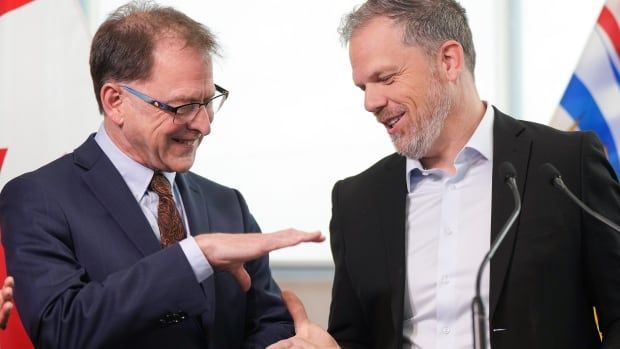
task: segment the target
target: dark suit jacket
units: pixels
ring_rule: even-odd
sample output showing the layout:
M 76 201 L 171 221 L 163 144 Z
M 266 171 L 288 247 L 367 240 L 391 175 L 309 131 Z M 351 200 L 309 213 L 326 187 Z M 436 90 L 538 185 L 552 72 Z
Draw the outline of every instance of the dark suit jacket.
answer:
M 142 211 L 121 176 L 91 137 L 75 151 L 33 172 L 20 176 L 7 184 L 0 195 L 0 224 L 9 273 L 16 277 L 15 297 L 24 325 L 37 348 L 222 348 L 261 347 L 292 334 L 291 319 L 281 301 L 278 287 L 271 277 L 267 257 L 248 263 L 246 267 L 252 278 L 252 289 L 245 294 L 230 274 L 218 271 L 200 285 L 178 244 L 162 249 Z M 240 193 L 191 173 L 181 173 L 176 178 L 183 201 L 192 235 L 208 232 L 257 232 L 259 228 Z
M 570 133 L 557 131 L 545 126 L 516 120 L 496 111 L 494 127 L 491 239 L 494 239 L 513 208 L 512 194 L 497 173 L 499 164 L 509 160 L 516 168 L 518 185 L 523 201 L 522 212 L 490 264 L 490 329 L 501 328 L 507 331 L 491 332 L 492 349 L 620 348 L 620 235 L 587 215 L 555 188 L 539 169 L 541 163 L 552 162 L 562 174 L 564 181 L 586 203 L 614 221 L 620 222 L 620 188 L 598 140 L 592 133 Z M 338 182 L 333 189 L 333 214 L 331 224 L 331 240 L 335 271 L 329 326 L 329 331 L 344 348 L 401 348 L 402 341 L 403 305 L 406 269 L 405 240 L 406 205 L 405 158 L 395 154 L 385 158 L 361 174 Z M 600 343 L 592 313 L 593 305 L 598 309 L 601 329 L 605 337 L 604 344 Z

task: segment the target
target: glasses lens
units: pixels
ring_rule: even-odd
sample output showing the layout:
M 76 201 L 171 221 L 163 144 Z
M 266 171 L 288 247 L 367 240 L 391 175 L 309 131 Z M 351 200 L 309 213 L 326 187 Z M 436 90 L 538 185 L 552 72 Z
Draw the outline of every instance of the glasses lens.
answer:
M 175 123 L 179 124 L 183 124 L 187 122 L 195 116 L 201 106 L 199 103 L 192 103 L 190 104 L 184 105 L 178 108 L 175 115 L 174 114 L 174 119 Z
M 197 103 L 192 103 L 190 104 L 184 105 L 178 108 L 174 117 L 174 122 L 177 124 L 184 124 L 188 122 L 196 116 L 203 104 Z M 221 107 L 226 98 L 224 94 L 216 96 L 205 105 L 204 106 L 208 116 L 211 121 L 213 121 L 214 115 Z
M 208 109 L 214 114 L 218 112 L 223 104 L 225 100 L 225 95 L 219 95 L 212 99 L 208 106 Z

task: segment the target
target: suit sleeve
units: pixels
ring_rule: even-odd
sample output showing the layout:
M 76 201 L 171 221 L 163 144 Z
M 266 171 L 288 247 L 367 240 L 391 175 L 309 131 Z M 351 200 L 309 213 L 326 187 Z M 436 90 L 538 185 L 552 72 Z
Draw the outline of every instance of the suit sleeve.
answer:
M 131 267 L 112 273 L 99 283 L 92 280 L 76 256 L 74 236 L 61 206 L 37 182 L 22 176 L 6 185 L 0 197 L 0 225 L 10 274 L 16 276 L 15 297 L 22 320 L 36 348 L 83 348 L 112 347 L 135 334 L 161 327 L 159 320 L 163 315 L 181 310 L 192 316 L 206 311 L 205 295 L 178 244 L 138 260 Z
M 245 264 L 252 281 L 251 287 L 247 294 L 246 323 L 244 348 L 263 348 L 280 340 L 295 335 L 292 320 L 281 298 L 281 293 L 279 287 L 273 279 L 270 272 L 268 255 Z M 239 200 L 244 220 L 245 232 L 260 232 L 260 228 L 251 214 L 243 197 L 239 192 L 235 191 Z
M 588 289 L 598 313 L 600 330 L 603 334 L 603 348 L 620 348 L 620 234 L 591 217 L 584 212 L 582 222 L 583 242 L 585 247 L 584 257 Z M 581 189 L 581 195 L 586 204 L 618 224 L 620 223 L 620 190 L 615 173 L 606 159 L 605 153 L 601 144 L 593 133 L 585 133 L 582 140 Z
M 330 309 L 328 331 L 336 340 L 342 348 L 365 348 L 370 347 L 365 335 L 368 332 L 364 320 L 363 311 L 358 296 L 355 292 L 347 269 L 346 256 L 346 249 L 345 228 L 341 224 L 341 209 L 339 199 L 339 189 L 342 182 L 338 182 L 334 187 L 332 193 L 332 216 L 330 224 L 330 240 L 333 258 L 335 265 L 335 271 L 332 289 L 332 299 Z

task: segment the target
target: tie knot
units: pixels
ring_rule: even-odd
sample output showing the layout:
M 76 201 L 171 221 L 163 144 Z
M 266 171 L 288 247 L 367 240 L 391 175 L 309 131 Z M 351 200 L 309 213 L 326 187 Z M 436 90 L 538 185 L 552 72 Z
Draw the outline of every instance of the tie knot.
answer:
M 148 188 L 156 193 L 160 196 L 164 195 L 165 196 L 172 196 L 171 191 L 170 183 L 161 172 L 155 172 Z

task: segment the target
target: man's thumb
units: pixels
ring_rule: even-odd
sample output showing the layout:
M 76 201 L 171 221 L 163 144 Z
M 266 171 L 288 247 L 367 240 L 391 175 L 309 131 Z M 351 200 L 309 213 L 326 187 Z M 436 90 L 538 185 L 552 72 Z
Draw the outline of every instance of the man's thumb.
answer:
M 293 292 L 289 291 L 282 291 L 282 297 L 284 302 L 294 322 L 296 329 L 301 325 L 309 321 L 304 305 L 301 301 Z
M 249 275 L 242 264 L 241 264 L 237 267 L 233 268 L 229 271 L 237 281 L 243 290 L 245 292 L 246 292 L 250 289 L 251 285 L 251 279 Z

